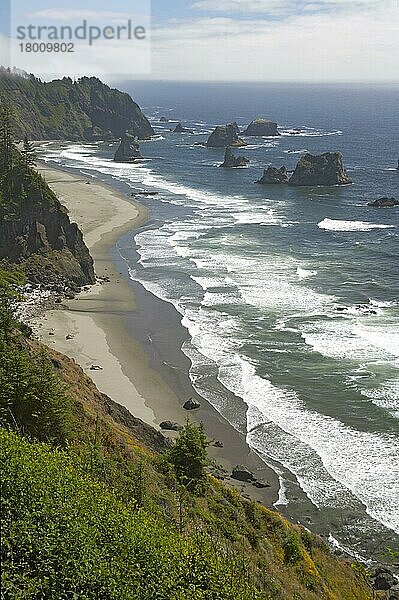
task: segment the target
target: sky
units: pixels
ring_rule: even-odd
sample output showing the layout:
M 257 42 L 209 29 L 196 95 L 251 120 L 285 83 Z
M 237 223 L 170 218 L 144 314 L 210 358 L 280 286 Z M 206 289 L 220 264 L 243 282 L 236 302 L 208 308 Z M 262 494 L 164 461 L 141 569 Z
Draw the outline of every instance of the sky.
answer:
M 151 71 L 141 77 L 157 80 L 255 81 L 399 81 L 399 0 L 152 0 L 151 54 L 152 58 Z M 33 3 L 44 8 L 75 11 L 75 16 L 101 10 L 103 3 L 108 19 L 114 15 L 128 14 L 133 0 L 65 0 L 18 0 L 31 8 Z M 6 30 L 5 4 L 2 0 L 0 11 L 0 48 L 3 43 Z M 93 64 L 82 62 L 80 69 L 93 69 Z M 118 79 L 119 73 L 109 73 L 108 79 Z

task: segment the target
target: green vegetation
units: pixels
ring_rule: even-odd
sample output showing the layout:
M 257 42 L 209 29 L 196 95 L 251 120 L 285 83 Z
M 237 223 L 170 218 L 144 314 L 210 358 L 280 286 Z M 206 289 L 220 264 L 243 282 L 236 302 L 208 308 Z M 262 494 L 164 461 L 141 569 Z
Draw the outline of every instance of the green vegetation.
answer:
M 155 516 L 136 508 L 134 502 L 126 504 L 122 502 L 102 484 L 91 480 L 86 473 L 77 467 L 69 455 L 44 444 L 30 443 L 10 432 L 0 433 L 1 444 L 0 461 L 3 486 L 3 573 L 3 598 L 53 598 L 59 600 L 64 598 L 150 599 L 166 598 L 184 600 L 223 598 L 227 600 L 260 598 L 259 594 L 246 582 L 242 569 L 236 569 L 234 562 L 228 562 L 223 554 L 204 534 L 195 533 L 182 537 Z
M 44 82 L 34 76 L 23 73 L 13 73 L 8 69 L 0 68 L 0 105 L 13 106 L 13 123 L 16 136 L 23 141 L 25 136 L 35 140 L 61 139 L 74 140 L 88 140 L 117 139 L 128 130 L 134 135 L 143 138 L 153 135 L 154 131 L 138 105 L 127 94 L 111 88 L 94 77 L 83 77 L 75 81 L 67 77 L 49 82 Z
M 188 489 L 192 491 L 197 491 L 201 490 L 205 482 L 205 473 L 204 469 L 207 463 L 207 440 L 203 428 L 187 422 L 186 426 L 181 429 L 178 437 L 175 443 L 169 451 L 166 457 L 173 467 L 178 481 Z
M 17 322 L 12 312 L 21 275 L 0 271 L 1 304 L 0 309 L 0 460 L 2 527 L 1 549 L 2 571 L 2 600 L 70 599 L 161 600 L 371 600 L 372 596 L 363 572 L 334 557 L 322 541 L 301 528 L 291 525 L 275 512 L 241 497 L 239 493 L 205 473 L 207 441 L 203 429 L 189 423 L 181 430 L 175 444 L 162 456 L 152 453 L 143 441 L 156 436 L 148 426 L 130 428 L 125 422 L 111 417 L 110 400 L 100 394 L 88 377 L 70 359 L 42 347 L 29 337 L 29 331 Z
M 17 148 L 14 142 L 13 118 L 12 111 L 7 107 L 3 106 L 0 110 L 0 220 L 10 220 L 18 218 L 35 204 L 47 209 L 59 204 L 55 195 L 49 188 L 42 177 L 32 168 L 35 160 L 35 152 L 27 137 L 25 137 L 21 151 Z
M 61 204 L 42 176 L 34 169 L 35 155 L 34 148 L 26 136 L 21 145 L 15 142 L 14 120 L 13 113 L 8 107 L 3 105 L 0 110 L 0 266 L 4 270 L 18 262 L 18 268 L 23 271 L 31 282 L 70 287 L 75 290 L 80 286 L 94 282 L 95 278 L 93 262 L 79 229 L 70 222 L 66 209 Z

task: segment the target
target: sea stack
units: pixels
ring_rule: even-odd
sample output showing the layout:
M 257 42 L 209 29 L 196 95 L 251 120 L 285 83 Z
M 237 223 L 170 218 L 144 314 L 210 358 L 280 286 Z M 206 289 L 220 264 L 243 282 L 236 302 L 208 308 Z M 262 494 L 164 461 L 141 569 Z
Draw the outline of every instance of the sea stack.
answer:
M 206 144 L 207 147 L 225 147 L 229 146 L 236 147 L 245 146 L 246 142 L 239 138 L 239 129 L 237 123 L 233 122 L 224 126 L 217 126 L 210 136 Z
M 236 168 L 246 166 L 250 161 L 245 156 L 240 156 L 236 157 L 233 152 L 230 146 L 227 146 L 225 153 L 224 162 L 219 167 L 226 168 Z
M 265 168 L 263 175 L 261 179 L 255 182 L 256 183 L 264 185 L 283 184 L 287 184 L 289 181 L 288 173 L 286 168 L 287 167 L 283 166 L 279 169 L 270 165 L 266 170 Z
M 346 171 L 343 163 L 342 154 L 339 152 L 327 152 L 321 155 L 316 155 L 306 154 L 300 159 L 294 172 L 289 181 L 289 185 L 294 186 L 328 186 L 345 185 L 353 183 Z
M 114 162 L 120 162 L 131 163 L 136 161 L 142 158 L 139 145 L 138 138 L 127 132 L 121 137 L 119 146 L 114 156 Z
M 183 127 L 184 126 L 180 123 L 178 123 L 175 128 L 173 132 L 174 133 L 188 133 L 193 134 L 194 132 L 193 130 Z
M 250 123 L 247 128 L 243 133 L 244 136 L 256 136 L 261 137 L 276 136 L 280 135 L 277 128 L 277 123 L 272 121 L 261 118 L 257 118 Z

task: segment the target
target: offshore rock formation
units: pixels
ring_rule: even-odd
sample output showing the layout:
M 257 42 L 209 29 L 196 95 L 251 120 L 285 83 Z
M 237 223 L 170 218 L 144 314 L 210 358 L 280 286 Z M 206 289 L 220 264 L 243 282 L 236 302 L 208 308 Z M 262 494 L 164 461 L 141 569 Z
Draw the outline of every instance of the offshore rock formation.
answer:
M 225 152 L 224 162 L 219 167 L 226 168 L 236 168 L 246 166 L 250 161 L 246 157 L 242 156 L 235 157 L 235 156 L 229 145 Z
M 289 181 L 289 185 L 294 186 L 325 186 L 346 185 L 352 182 L 345 169 L 342 158 L 341 152 L 327 152 L 321 155 L 316 155 L 306 154 L 300 159 L 294 172 Z
M 378 199 L 374 201 L 368 203 L 368 206 L 379 207 L 392 207 L 399 206 L 399 200 L 398 200 L 394 198 L 383 197 Z
M 265 119 L 259 118 L 254 120 L 249 124 L 247 128 L 243 133 L 244 136 L 259 136 L 257 137 L 266 136 L 279 136 L 280 134 L 277 129 L 277 123 Z
M 245 146 L 246 142 L 239 138 L 239 129 L 237 123 L 234 122 L 223 126 L 217 126 L 210 136 L 208 140 L 205 145 L 208 147 L 224 147 L 231 146 L 236 147 Z
M 114 156 L 114 162 L 124 162 L 131 163 L 136 161 L 142 158 L 138 141 L 137 137 L 134 136 L 127 132 L 121 137 L 119 146 Z
M 194 131 L 188 128 L 182 127 L 184 126 L 180 123 L 178 123 L 175 128 L 173 132 L 174 133 L 185 133 L 194 134 Z
M 141 139 L 145 139 L 154 135 L 154 130 L 140 108 L 127 93 L 111 88 L 94 77 L 83 77 L 75 81 L 68 77 L 48 82 L 44 82 L 28 74 L 19 75 L 0 69 L 0 95 L 6 104 L 13 107 L 15 137 L 22 139 L 26 134 L 30 140 L 110 140 L 119 139 L 127 130 Z
M 287 184 L 289 181 L 288 173 L 286 168 L 287 167 L 283 166 L 279 169 L 270 165 L 264 172 L 262 178 L 256 182 L 263 185 L 276 184 Z

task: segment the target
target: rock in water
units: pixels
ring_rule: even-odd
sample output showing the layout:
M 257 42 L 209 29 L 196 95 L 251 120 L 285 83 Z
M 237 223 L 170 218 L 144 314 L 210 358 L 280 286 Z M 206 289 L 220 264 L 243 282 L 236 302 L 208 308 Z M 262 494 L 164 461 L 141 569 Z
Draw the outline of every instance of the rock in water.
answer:
M 127 131 L 121 138 L 119 146 L 114 156 L 114 162 L 125 162 L 129 163 L 134 162 L 142 158 L 139 145 L 138 138 L 134 136 Z
M 399 201 L 394 198 L 383 197 L 368 203 L 368 206 L 381 207 L 390 207 L 399 206 Z
M 248 136 L 256 136 L 260 137 L 269 136 L 279 136 L 280 134 L 277 128 L 277 123 L 261 118 L 259 118 L 254 120 L 249 124 L 247 128 L 243 133 L 243 135 Z
M 224 126 L 217 126 L 210 136 L 206 144 L 207 147 L 223 147 L 232 146 L 236 147 L 245 146 L 246 144 L 243 140 L 239 138 L 239 129 L 237 123 L 233 122 Z
M 162 116 L 159 121 L 161 123 L 165 123 L 169 122 L 169 119 L 167 117 L 163 116 Z
M 224 168 L 235 168 L 245 166 L 251 161 L 245 157 L 241 156 L 235 157 L 235 156 L 229 145 L 226 149 L 225 154 L 224 162 L 220 166 Z
M 276 184 L 287 184 L 289 181 L 288 173 L 286 168 L 287 167 L 283 166 L 279 169 L 271 166 L 264 170 L 262 178 L 256 182 L 263 185 Z
M 296 186 L 325 186 L 346 185 L 352 182 L 345 169 L 342 158 L 341 152 L 327 152 L 321 155 L 316 155 L 306 154 L 300 159 L 294 172 L 289 182 L 289 185 Z
M 174 133 L 188 133 L 193 134 L 194 132 L 193 130 L 183 127 L 181 123 L 178 123 L 173 132 Z

